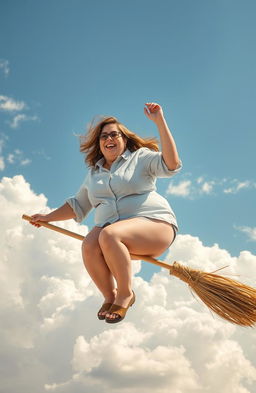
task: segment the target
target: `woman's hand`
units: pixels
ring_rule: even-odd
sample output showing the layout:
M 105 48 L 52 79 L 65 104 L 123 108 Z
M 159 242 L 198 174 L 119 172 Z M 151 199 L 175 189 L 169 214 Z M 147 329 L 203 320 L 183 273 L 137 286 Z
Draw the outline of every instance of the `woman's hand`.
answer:
M 158 120 L 162 120 L 164 117 L 162 108 L 159 104 L 155 103 L 145 103 L 146 108 L 144 108 L 144 112 L 147 117 L 154 122 L 157 123 Z
M 37 227 L 41 227 L 41 225 L 37 222 L 40 221 L 47 222 L 49 221 L 48 216 L 48 214 L 36 214 L 31 216 L 32 220 L 30 221 L 30 225 L 31 224 Z

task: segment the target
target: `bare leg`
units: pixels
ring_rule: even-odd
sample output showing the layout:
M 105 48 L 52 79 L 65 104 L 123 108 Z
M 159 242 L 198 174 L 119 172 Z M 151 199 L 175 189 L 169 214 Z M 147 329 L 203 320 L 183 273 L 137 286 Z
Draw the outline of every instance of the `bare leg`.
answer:
M 84 264 L 90 276 L 102 294 L 105 300 L 104 303 L 112 303 L 115 301 L 116 291 L 115 285 L 112 273 L 110 272 L 109 268 L 104 259 L 101 249 L 99 245 L 98 238 L 102 228 L 94 227 L 85 238 L 82 244 L 82 253 Z M 104 312 L 101 314 L 107 314 Z
M 138 218 L 133 218 L 117 222 L 103 229 L 99 236 L 99 243 L 106 262 L 110 270 L 114 275 L 116 279 L 118 288 L 115 303 L 123 307 L 127 307 L 132 297 L 132 286 L 131 281 L 132 279 L 130 254 L 158 256 L 162 254 L 168 247 L 172 241 L 174 236 L 174 232 L 172 226 L 165 222 L 146 220 Z M 107 314 L 108 317 L 114 318 L 116 314 Z

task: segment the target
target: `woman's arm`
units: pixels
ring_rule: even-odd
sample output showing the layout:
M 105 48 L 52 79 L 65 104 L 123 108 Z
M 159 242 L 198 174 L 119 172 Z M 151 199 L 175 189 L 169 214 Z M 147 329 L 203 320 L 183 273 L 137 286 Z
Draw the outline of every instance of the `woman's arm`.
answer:
M 164 117 L 162 108 L 159 104 L 153 103 L 146 103 L 147 108 L 144 108 L 144 112 L 150 120 L 154 121 L 159 131 L 163 157 L 168 169 L 173 170 L 177 169 L 180 164 L 179 157 L 174 139 Z
M 38 221 L 50 222 L 51 221 L 59 221 L 71 219 L 76 217 L 76 215 L 73 210 L 68 203 L 65 203 L 65 204 L 48 214 L 36 214 L 31 216 L 33 220 L 29 222 L 36 227 L 40 227 L 40 224 L 38 224 Z

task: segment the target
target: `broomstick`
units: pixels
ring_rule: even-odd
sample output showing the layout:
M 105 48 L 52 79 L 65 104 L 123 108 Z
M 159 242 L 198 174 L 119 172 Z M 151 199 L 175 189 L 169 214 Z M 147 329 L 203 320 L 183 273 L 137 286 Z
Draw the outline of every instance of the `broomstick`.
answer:
M 256 289 L 241 283 L 235 280 L 218 275 L 214 273 L 208 273 L 195 269 L 190 268 L 174 261 L 173 266 L 161 261 L 157 260 L 150 256 L 144 256 L 131 254 L 131 260 L 137 259 L 149 262 L 169 270 L 170 274 L 175 276 L 187 283 L 190 287 L 209 308 L 221 317 L 232 323 L 242 326 L 253 326 L 256 322 Z M 37 224 L 80 240 L 84 240 L 83 236 L 78 234 L 46 222 L 38 221 Z M 28 221 L 32 220 L 31 216 L 23 215 L 22 218 Z

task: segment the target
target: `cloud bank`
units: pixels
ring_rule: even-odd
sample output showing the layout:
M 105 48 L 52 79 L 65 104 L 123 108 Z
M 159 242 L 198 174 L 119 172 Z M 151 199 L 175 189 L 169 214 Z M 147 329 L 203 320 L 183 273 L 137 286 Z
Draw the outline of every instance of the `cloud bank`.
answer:
M 23 213 L 30 214 L 40 211 L 50 211 L 44 194 L 36 195 L 22 176 L 10 178 L 3 178 L 0 184 L 1 222 L 0 309 L 1 315 L 1 391 L 7 393 L 47 392 L 66 393 L 147 393 L 189 393 L 193 392 L 252 393 L 256 390 L 256 366 L 255 362 L 256 338 L 255 329 L 247 329 L 234 326 L 213 316 L 202 304 L 193 297 L 185 284 L 164 271 L 155 274 L 149 283 L 139 276 L 140 262 L 133 261 L 134 273 L 133 282 L 137 300 L 122 323 L 113 326 L 97 319 L 96 314 L 102 300 L 83 267 L 80 252 L 80 242 L 43 228 L 37 229 L 20 219 Z M 256 256 L 247 251 L 242 251 L 238 257 L 232 257 L 228 251 L 220 248 L 217 244 L 207 248 L 198 238 L 188 235 L 179 235 L 171 248 L 167 261 L 179 260 L 190 266 L 212 271 L 229 264 L 228 274 L 238 274 L 240 280 L 254 286 Z M 58 224 L 81 234 L 87 234 L 87 227 L 68 221 Z

